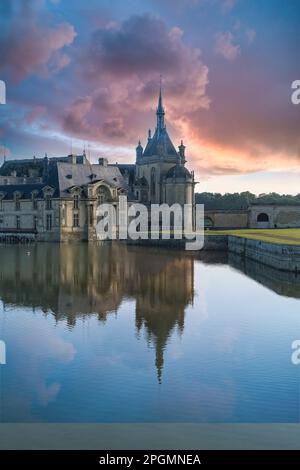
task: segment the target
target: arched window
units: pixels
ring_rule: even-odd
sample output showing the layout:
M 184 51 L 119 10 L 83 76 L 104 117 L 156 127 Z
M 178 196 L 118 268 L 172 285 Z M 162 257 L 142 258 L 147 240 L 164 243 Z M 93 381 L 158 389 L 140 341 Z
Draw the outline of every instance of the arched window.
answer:
M 100 186 L 98 189 L 97 194 L 97 199 L 98 205 L 102 204 L 109 201 L 110 199 L 110 192 L 108 188 L 104 186 Z
M 155 197 L 156 191 L 156 172 L 155 167 L 152 167 L 151 172 L 151 185 L 150 183 L 151 191 L 151 197 Z
M 258 214 L 257 218 L 257 222 L 269 222 L 269 216 L 265 213 L 261 213 L 259 214 Z
M 214 223 L 213 225 L 213 220 L 209 217 L 204 217 L 204 226 L 205 228 L 209 227 L 213 227 Z

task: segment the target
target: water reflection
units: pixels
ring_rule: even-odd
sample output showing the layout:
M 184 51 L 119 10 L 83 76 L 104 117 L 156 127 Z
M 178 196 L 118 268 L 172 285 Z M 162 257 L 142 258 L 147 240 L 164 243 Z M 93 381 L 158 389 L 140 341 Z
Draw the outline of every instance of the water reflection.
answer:
M 249 277 L 253 279 L 277 293 L 277 294 L 295 298 L 300 298 L 300 273 L 288 272 L 277 270 L 271 267 L 256 262 L 248 258 L 242 257 L 233 253 L 229 253 L 228 260 L 229 265 L 243 272 Z
M 8 366 L 2 369 L 2 421 L 79 421 L 124 422 L 133 421 L 272 422 L 276 421 L 297 422 L 299 417 L 299 391 L 298 368 L 291 363 L 291 345 L 300 330 L 299 308 L 300 288 L 298 278 L 225 253 L 192 253 L 105 243 L 101 245 L 75 244 L 70 245 L 44 244 L 29 246 L 0 246 L 0 332 L 8 346 Z
M 40 309 L 47 314 L 53 314 L 57 321 L 66 320 L 69 327 L 75 326 L 76 319 L 91 315 L 97 315 L 99 321 L 105 322 L 109 314 L 117 313 L 123 299 L 130 298 L 135 299 L 135 322 L 138 335 L 145 327 L 148 343 L 153 345 L 155 349 L 157 374 L 160 382 L 163 368 L 163 354 L 170 334 L 176 328 L 179 334 L 183 333 L 185 308 L 194 301 L 194 258 L 186 252 L 176 252 L 176 256 L 171 251 L 152 249 L 144 250 L 120 244 L 106 244 L 100 245 L 79 244 L 75 245 L 60 245 L 56 244 L 38 245 L 29 248 L 21 246 L 0 246 L 0 295 L 5 308 L 10 305 L 15 305 Z

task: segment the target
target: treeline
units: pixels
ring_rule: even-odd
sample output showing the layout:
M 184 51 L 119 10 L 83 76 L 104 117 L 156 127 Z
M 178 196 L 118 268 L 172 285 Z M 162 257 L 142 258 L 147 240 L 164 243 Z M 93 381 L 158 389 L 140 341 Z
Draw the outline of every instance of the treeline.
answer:
M 246 209 L 252 203 L 272 203 L 280 205 L 281 204 L 300 204 L 300 193 L 295 196 L 289 195 L 283 195 L 275 193 L 269 193 L 257 195 L 250 192 L 234 193 L 228 193 L 224 194 L 216 193 L 205 192 L 201 193 L 196 193 L 195 198 L 197 204 L 204 204 L 206 209 L 217 210 L 233 210 Z

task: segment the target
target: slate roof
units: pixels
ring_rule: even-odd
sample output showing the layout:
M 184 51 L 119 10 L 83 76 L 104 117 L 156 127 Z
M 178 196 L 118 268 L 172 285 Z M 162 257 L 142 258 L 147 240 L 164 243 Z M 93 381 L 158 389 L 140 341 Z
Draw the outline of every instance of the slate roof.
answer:
M 66 195 L 73 186 L 83 186 L 98 181 L 102 180 L 112 186 L 119 187 L 126 189 L 125 181 L 118 167 L 116 166 L 105 166 L 90 164 L 85 164 L 83 165 L 79 164 L 73 165 L 69 163 L 64 163 L 58 162 L 57 165 L 58 183 L 61 196 Z
M 10 176 L 14 170 L 17 176 L 22 176 L 26 175 L 29 176 L 29 169 L 33 168 L 38 171 L 39 176 L 42 176 L 44 165 L 45 159 L 35 159 L 27 159 L 11 160 L 4 162 L 0 169 L 0 176 Z
M 183 165 L 177 164 L 168 171 L 166 175 L 166 178 L 178 178 L 191 179 L 192 177 L 192 176 L 188 170 Z
M 143 157 L 147 157 L 156 156 L 161 154 L 165 156 L 178 156 L 178 153 L 175 148 L 167 132 L 166 128 L 159 130 L 157 128 L 151 140 L 150 138 L 143 153 Z
M 42 189 L 46 186 L 54 188 L 53 197 L 66 196 L 71 188 L 75 186 L 82 186 L 102 180 L 115 187 L 127 189 L 124 178 L 120 169 L 117 165 L 112 165 L 104 166 L 87 163 L 83 164 L 77 158 L 77 164 L 67 163 L 68 156 L 48 159 L 33 159 L 13 160 L 6 162 L 2 165 L 0 174 L 3 176 L 9 176 L 13 170 L 21 174 L 21 170 L 27 175 L 27 167 L 40 166 L 40 174 L 43 178 L 43 183 L 13 184 L 0 185 L 0 192 L 5 194 L 5 199 L 13 199 L 15 191 L 20 191 L 22 199 L 32 198 L 32 191 L 37 191 L 37 197 L 43 197 Z M 132 172 L 132 168 L 129 164 L 128 166 Z
M 31 199 L 33 190 L 37 192 L 37 197 L 41 197 L 43 196 L 42 189 L 47 185 L 45 184 L 24 184 L 14 185 L 8 184 L 10 185 L 0 185 L 0 193 L 4 193 L 4 200 L 7 199 L 12 199 L 14 198 L 14 194 L 17 190 L 20 194 L 22 199 Z

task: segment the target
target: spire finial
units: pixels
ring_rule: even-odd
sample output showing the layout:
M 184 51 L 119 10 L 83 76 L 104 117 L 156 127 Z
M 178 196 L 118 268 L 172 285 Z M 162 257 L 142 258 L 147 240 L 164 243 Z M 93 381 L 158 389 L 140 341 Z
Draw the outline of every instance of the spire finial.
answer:
M 160 82 L 159 95 L 157 111 L 157 128 L 158 132 L 159 132 L 165 128 L 164 117 L 165 113 L 162 102 L 162 75 L 160 75 Z

